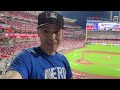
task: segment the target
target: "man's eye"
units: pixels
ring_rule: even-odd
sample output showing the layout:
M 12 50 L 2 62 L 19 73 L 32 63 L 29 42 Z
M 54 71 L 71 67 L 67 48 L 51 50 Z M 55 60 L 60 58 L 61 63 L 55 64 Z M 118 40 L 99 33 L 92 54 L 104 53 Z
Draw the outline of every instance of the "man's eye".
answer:
M 44 30 L 45 33 L 49 33 L 49 31 L 48 30 Z
M 55 34 L 60 34 L 60 31 L 56 31 Z

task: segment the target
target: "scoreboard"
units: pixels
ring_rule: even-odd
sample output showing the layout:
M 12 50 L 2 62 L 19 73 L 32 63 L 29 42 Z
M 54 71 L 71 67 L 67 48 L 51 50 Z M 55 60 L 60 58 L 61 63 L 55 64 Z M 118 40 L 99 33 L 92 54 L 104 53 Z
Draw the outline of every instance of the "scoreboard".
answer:
M 103 19 L 99 17 L 87 17 L 86 30 L 98 30 L 98 24 L 99 22 L 103 22 Z
M 114 26 L 118 23 L 114 23 L 113 22 L 109 23 L 98 23 L 99 30 L 114 30 L 115 29 Z
M 87 22 L 102 22 L 104 20 L 102 18 L 98 17 L 87 17 Z
M 97 30 L 101 31 L 99 30 L 105 31 L 109 30 L 107 31 L 111 30 L 109 31 L 120 31 L 120 22 L 111 22 L 107 19 L 103 19 L 98 17 L 90 17 L 88 18 L 87 19 L 86 26 L 86 30 L 90 31 L 94 30 L 92 31 L 97 31 Z
M 103 23 L 105 22 L 99 23 L 100 22 L 96 23 L 92 22 L 94 23 L 87 23 L 86 26 L 86 30 L 92 30 L 96 31 L 94 30 L 105 31 L 120 31 L 120 23 L 110 22 Z
M 98 23 L 96 22 L 92 22 L 94 23 L 87 23 L 86 25 L 86 29 L 89 30 L 98 30 Z

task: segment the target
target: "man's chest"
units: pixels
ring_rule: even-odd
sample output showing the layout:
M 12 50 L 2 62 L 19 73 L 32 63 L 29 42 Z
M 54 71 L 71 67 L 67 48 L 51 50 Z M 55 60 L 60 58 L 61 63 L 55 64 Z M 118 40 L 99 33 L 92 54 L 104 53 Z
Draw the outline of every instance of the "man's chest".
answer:
M 33 71 L 33 77 L 43 79 L 66 79 L 66 70 L 65 65 L 61 62 L 59 62 L 55 63 L 57 62 L 53 62 L 49 63 L 51 62 L 47 62 L 43 61 L 45 62 L 38 62 L 35 64 L 34 65 L 32 71 L 33 69 L 32 73 Z

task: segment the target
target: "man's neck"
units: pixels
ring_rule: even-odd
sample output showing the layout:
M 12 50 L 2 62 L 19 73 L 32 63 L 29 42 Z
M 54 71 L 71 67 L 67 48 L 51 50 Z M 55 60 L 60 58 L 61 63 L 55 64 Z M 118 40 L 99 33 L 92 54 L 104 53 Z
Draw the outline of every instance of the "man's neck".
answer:
M 56 51 L 49 51 L 42 47 L 41 48 L 46 54 L 51 55 L 55 55 L 56 53 Z

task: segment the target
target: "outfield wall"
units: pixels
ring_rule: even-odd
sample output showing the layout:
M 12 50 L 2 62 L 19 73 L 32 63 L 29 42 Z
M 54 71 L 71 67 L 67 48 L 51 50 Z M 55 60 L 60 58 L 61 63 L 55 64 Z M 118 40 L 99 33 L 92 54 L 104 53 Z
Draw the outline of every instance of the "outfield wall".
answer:
M 96 45 L 107 45 L 116 46 L 120 46 L 120 44 L 112 43 L 107 43 L 103 42 L 105 43 L 100 42 L 102 43 L 97 42 L 99 43 L 95 42 L 86 42 L 86 44 L 90 44 L 93 45 L 91 44 Z

